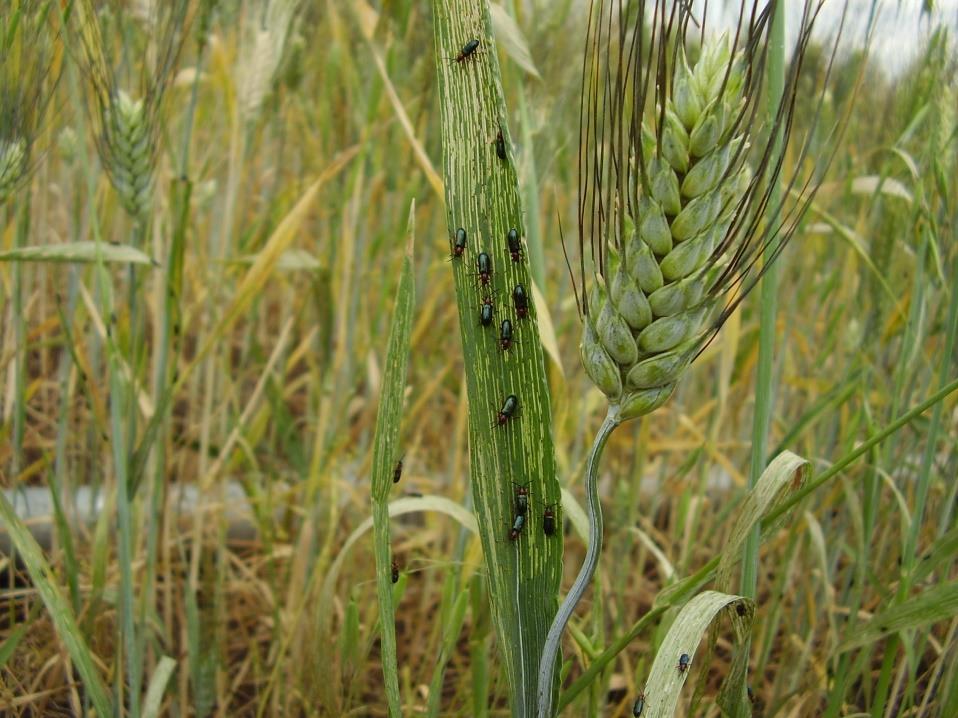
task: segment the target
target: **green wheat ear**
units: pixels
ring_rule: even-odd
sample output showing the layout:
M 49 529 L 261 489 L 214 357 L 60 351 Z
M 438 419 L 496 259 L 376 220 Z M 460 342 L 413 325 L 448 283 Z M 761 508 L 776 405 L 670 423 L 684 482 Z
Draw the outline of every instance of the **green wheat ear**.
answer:
M 142 26 L 129 25 L 127 16 L 98 13 L 92 0 L 78 0 L 71 18 L 75 42 L 81 47 L 80 60 L 91 87 L 90 97 L 98 124 L 96 144 L 101 160 L 122 205 L 130 215 L 140 221 L 147 217 L 152 201 L 157 159 L 160 121 L 165 93 L 177 66 L 179 55 L 188 32 L 190 0 L 174 0 L 147 5 Z M 139 78 L 131 77 L 135 72 L 117 59 L 128 55 L 148 58 L 138 67 Z M 123 37 L 122 48 L 113 47 L 114 36 Z M 115 29 L 111 23 L 120 23 Z
M 785 246 L 818 185 L 811 181 L 798 185 L 796 208 L 785 211 L 776 194 L 797 94 L 797 81 L 816 15 L 816 0 L 806 0 L 786 85 L 768 123 L 764 123 L 765 63 L 769 46 L 769 5 L 760 0 L 744 3 L 733 40 L 710 36 L 692 12 L 691 3 L 644 0 L 618 5 L 593 0 L 586 40 L 579 142 L 579 275 L 584 329 L 579 351 L 588 376 L 609 400 L 609 409 L 593 443 L 584 474 L 590 538 L 585 560 L 549 631 L 540 660 L 537 697 L 539 718 L 554 715 L 555 673 L 562 634 L 592 579 L 602 547 L 602 514 L 597 485 L 597 464 L 611 432 L 624 421 L 653 412 L 667 401 L 687 369 Z M 701 44 L 694 63 L 685 51 Z M 803 159 L 809 149 L 809 135 L 799 153 Z M 764 256 L 761 270 L 753 271 L 758 258 Z
M 38 154 L 37 143 L 42 141 L 47 111 L 54 95 L 62 70 L 58 47 L 62 44 L 58 28 L 51 19 L 54 13 L 52 0 L 5 0 L 0 6 L 0 205 L 10 198 L 29 178 Z
M 639 189 L 634 215 L 624 213 L 619 248 L 609 242 L 603 273 L 596 273 L 587 304 L 585 327 L 580 348 L 582 361 L 590 378 L 619 410 L 621 421 L 647 414 L 668 401 L 680 377 L 712 333 L 706 321 L 719 300 L 717 280 L 728 260 L 720 250 L 753 177 L 746 159 L 747 136 L 736 123 L 744 103 L 744 64 L 740 56 L 733 58 L 726 38 L 706 45 L 697 63 L 692 68 L 681 50 L 671 97 L 666 100 L 665 121 L 658 141 L 650 128 L 643 124 L 642 176 L 647 177 L 647 187 Z
M 115 94 L 112 102 L 104 109 L 104 141 L 106 156 L 106 163 L 112 183 L 123 206 L 134 217 L 143 216 L 150 207 L 154 177 L 154 161 L 153 142 L 143 99 L 135 100 L 121 90 Z
M 27 155 L 25 142 L 21 139 L 15 139 L 10 141 L 0 140 L 0 205 L 13 193 L 26 172 L 27 166 Z

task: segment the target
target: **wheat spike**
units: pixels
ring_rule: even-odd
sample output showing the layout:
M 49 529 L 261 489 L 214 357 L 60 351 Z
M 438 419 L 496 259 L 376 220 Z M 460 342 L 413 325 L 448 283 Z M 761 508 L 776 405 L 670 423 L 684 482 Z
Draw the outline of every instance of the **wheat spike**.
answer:
M 0 140 L 0 205 L 4 202 L 13 192 L 19 184 L 27 169 L 27 155 L 25 143 L 19 139 L 13 140 Z
M 157 159 L 158 131 L 165 93 L 171 79 L 174 75 L 191 20 L 191 0 L 142 0 L 135 5 L 133 16 L 143 25 L 134 31 L 125 15 L 112 20 L 98 12 L 93 0 L 78 0 L 73 15 L 74 37 L 81 50 L 81 61 L 92 90 L 91 98 L 98 120 L 97 151 L 124 208 L 139 221 L 146 218 L 151 207 Z M 145 45 L 146 51 L 138 68 L 128 67 L 118 59 L 138 41 Z M 120 23 L 125 32 L 113 33 L 113 21 Z M 121 39 L 122 48 L 115 47 L 110 43 L 118 35 Z M 138 70 L 138 81 L 131 77 Z
M 58 27 L 51 21 L 48 4 L 33 3 L 26 0 L 8 0 L 0 4 L 0 205 L 29 180 L 38 153 L 37 142 L 41 140 L 47 110 L 55 91 L 62 67 L 57 55 Z
M 276 73 L 283 56 L 291 25 L 299 4 L 299 0 L 272 0 L 262 14 L 258 14 L 247 30 L 247 37 L 236 68 L 237 84 L 237 100 L 241 118 L 246 122 L 254 118 L 270 90 Z
M 697 63 L 691 69 L 681 49 L 672 92 L 665 104 L 664 123 L 659 141 L 646 123 L 642 126 L 644 152 L 633 160 L 642 163 L 647 189 L 639 188 L 635 216 L 624 214 L 620 246 L 608 245 L 604 271 L 597 273 L 588 302 L 581 354 L 588 375 L 613 403 L 620 405 L 622 420 L 658 409 L 671 395 L 677 381 L 708 335 L 705 321 L 716 304 L 715 285 L 726 259 L 719 250 L 730 228 L 737 208 L 750 186 L 752 174 L 746 160 L 747 137 L 735 124 L 743 106 L 744 66 L 741 55 L 733 57 L 727 38 L 706 44 Z
M 149 128 L 143 100 L 135 100 L 122 91 L 118 91 L 106 110 L 104 121 L 105 144 L 108 154 L 106 161 L 108 172 L 123 206 L 133 217 L 143 216 L 150 207 L 155 165 L 152 143 L 153 138 Z

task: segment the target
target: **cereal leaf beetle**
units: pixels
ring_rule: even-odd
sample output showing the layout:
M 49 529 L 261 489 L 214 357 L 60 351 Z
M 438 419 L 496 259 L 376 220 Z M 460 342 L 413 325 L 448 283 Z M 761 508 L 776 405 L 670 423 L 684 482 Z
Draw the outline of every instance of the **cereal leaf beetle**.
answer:
M 488 296 L 483 298 L 479 313 L 480 323 L 483 327 L 491 325 L 494 315 L 494 305 L 492 296 Z
M 677 668 L 680 673 L 685 673 L 690 665 L 690 656 L 684 652 L 680 657 Z
M 501 127 L 500 127 L 497 134 L 496 141 L 496 153 L 499 159 L 505 161 L 507 158 L 506 146 Z
M 632 712 L 633 718 L 639 718 L 644 710 L 645 704 L 645 696 L 644 691 L 640 691 L 633 706 Z
M 480 45 L 480 41 L 477 39 L 471 39 L 462 48 L 459 53 L 452 61 L 460 64 L 473 55 Z
M 512 261 L 515 263 L 521 262 L 524 256 L 520 238 L 518 232 L 515 228 L 511 228 L 507 235 L 507 244 Z
M 529 503 L 529 489 L 528 491 L 529 482 L 522 484 L 513 483 L 515 489 L 514 493 L 515 497 L 515 511 L 516 515 L 525 516 L 527 512 Z
M 557 502 L 544 506 L 543 515 L 543 531 L 547 536 L 551 536 L 555 535 L 556 527 L 556 510 L 560 504 Z
M 485 252 L 480 252 L 477 258 L 477 275 L 481 285 L 488 286 L 491 281 L 492 273 L 492 264 L 490 256 Z
M 510 541 L 516 541 L 520 534 L 525 524 L 525 514 L 517 514 L 514 519 L 514 523 L 510 531 L 510 536 L 509 534 Z
M 505 399 L 501 409 L 498 412 L 493 427 L 503 426 L 514 417 L 519 407 L 519 401 L 517 395 L 510 394 Z
M 397 561 L 394 559 L 392 559 L 391 568 L 391 579 L 393 584 L 397 583 L 399 579 L 400 573 L 399 567 Z
M 516 315 L 519 319 L 527 318 L 529 313 L 528 300 L 528 296 L 524 287 L 522 284 L 516 284 L 513 290 L 513 299 Z
M 460 227 L 456 231 L 453 247 L 453 251 L 449 258 L 450 261 L 457 259 L 461 259 L 465 251 L 467 242 L 467 234 L 464 228 Z
M 395 484 L 399 482 L 401 478 L 402 474 L 403 466 L 403 458 L 400 458 L 395 467 L 393 473 L 393 483 Z
M 511 321 L 505 318 L 501 323 L 500 329 L 499 344 L 501 350 L 508 351 L 514 343 L 513 328 Z

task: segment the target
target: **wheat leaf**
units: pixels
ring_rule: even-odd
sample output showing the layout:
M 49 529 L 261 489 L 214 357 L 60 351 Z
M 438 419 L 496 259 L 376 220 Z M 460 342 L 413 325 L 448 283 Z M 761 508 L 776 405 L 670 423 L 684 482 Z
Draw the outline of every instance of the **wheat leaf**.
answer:
M 551 427 L 551 409 L 538 308 L 533 298 L 532 279 L 524 252 L 511 257 L 507 240 L 512 229 L 524 249 L 526 233 L 516 171 L 510 153 L 497 150 L 498 133 L 507 134 L 505 104 L 488 3 L 483 0 L 436 0 L 433 25 L 440 103 L 447 226 L 451 252 L 459 227 L 468 234 L 464 252 L 447 265 L 453 270 L 469 405 L 470 480 L 483 549 L 498 650 L 509 686 L 511 714 L 519 718 L 534 713 L 539 659 L 556 608 L 561 568 L 562 541 L 558 531 L 548 536 L 544 530 L 544 509 L 558 507 L 560 500 Z M 506 318 L 513 324 L 515 344 L 504 352 L 499 343 L 500 322 Z M 494 305 L 495 321 L 483 326 L 479 320 L 480 306 L 487 297 Z M 516 511 L 516 486 L 526 486 L 530 495 L 525 515 Z M 477 259 L 486 252 L 492 269 L 484 280 L 477 277 Z M 510 396 L 517 397 L 518 411 L 499 415 Z M 514 293 L 520 284 L 522 288 L 518 312 Z
M 5 525 L 13 544 L 20 555 L 33 583 L 45 605 L 58 634 L 82 679 L 87 693 L 98 714 L 102 716 L 113 716 L 113 707 L 108 692 L 97 669 L 90 649 L 85 640 L 71 608 L 55 582 L 53 570 L 43 556 L 41 549 L 4 494 L 0 491 L 0 521 Z
M 508 56 L 525 71 L 541 81 L 541 77 L 532 59 L 527 40 L 515 21 L 502 6 L 495 3 L 490 3 L 490 12 L 494 33 L 497 40 L 502 46 Z
M 413 271 L 413 251 L 415 228 L 415 201 L 410 208 L 407 232 L 407 241 L 386 357 L 386 365 L 375 428 L 371 488 L 373 500 L 374 546 L 382 644 L 382 660 L 388 709 L 391 716 L 401 716 L 395 628 L 395 609 L 393 598 L 391 570 L 392 556 L 389 519 L 387 502 L 395 470 L 402 453 L 399 447 L 400 429 L 403 411 L 403 399 L 410 345 L 410 334 L 415 296 L 415 287 Z
M 744 646 L 750 631 L 754 608 L 748 599 L 715 591 L 705 591 L 688 602 L 676 618 L 657 652 L 644 689 L 645 707 L 643 718 L 670 718 L 674 715 L 683 686 L 696 667 L 695 652 L 706 632 L 716 619 L 724 615 L 731 620 L 734 646 Z M 736 695 L 745 701 L 745 670 L 748 655 L 743 651 L 738 651 L 726 679 L 727 691 L 723 689 L 724 695 Z M 679 662 L 684 653 L 690 658 L 687 670 L 679 671 Z M 701 660 L 702 666 L 707 666 L 708 660 Z M 708 671 L 703 669 L 701 676 L 707 676 Z
M 853 635 L 836 648 L 837 654 L 876 643 L 888 635 L 901 631 L 921 628 L 937 622 L 951 619 L 958 615 L 958 580 L 933 586 L 921 594 L 908 598 L 906 602 L 892 607 L 876 615 L 864 625 L 857 627 Z
M 68 243 L 20 247 L 0 252 L 0 261 L 23 262 L 86 263 L 96 262 L 101 260 L 105 263 L 135 264 L 156 266 L 156 262 L 147 255 L 134 247 L 104 242 L 78 241 Z
M 142 718 L 155 718 L 160 715 L 160 710 L 162 706 L 162 699 L 169 681 L 176 667 L 176 661 L 168 656 L 162 656 L 159 661 L 152 675 L 143 703 Z
M 763 472 L 756 484 L 749 492 L 738 511 L 735 524 L 726 542 L 716 576 L 715 585 L 721 589 L 728 590 L 731 584 L 732 570 L 741 556 L 741 549 L 752 529 L 768 513 L 792 494 L 800 490 L 807 482 L 809 466 L 807 461 L 791 452 L 785 451 L 778 455 Z M 777 527 L 769 526 L 765 530 L 772 531 Z

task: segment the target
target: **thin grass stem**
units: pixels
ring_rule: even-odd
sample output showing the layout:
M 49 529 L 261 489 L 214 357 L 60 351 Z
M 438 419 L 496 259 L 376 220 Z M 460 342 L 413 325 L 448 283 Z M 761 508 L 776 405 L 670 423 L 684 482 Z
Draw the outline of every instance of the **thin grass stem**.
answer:
M 765 250 L 764 257 L 767 265 L 761 278 L 759 348 L 755 390 L 755 407 L 752 430 L 752 447 L 748 487 L 753 488 L 764 470 L 767 460 L 769 433 L 774 401 L 774 354 L 779 278 L 779 262 L 774 261 L 781 238 L 777 237 Z M 784 2 L 775 2 L 773 18 L 769 34 L 767 75 L 768 85 L 767 111 L 774 132 L 772 156 L 777 159 L 782 151 L 782 130 L 772 122 L 781 105 L 785 88 L 785 33 Z M 741 594 L 752 599 L 756 596 L 759 565 L 760 532 L 757 526 L 747 539 L 742 567 Z M 779 207 L 782 195 L 780 175 L 775 174 L 771 179 L 769 206 Z M 772 225 L 778 220 L 771 218 Z
M 603 524 L 601 503 L 598 494 L 598 464 L 607 441 L 620 422 L 618 405 L 610 404 L 605 418 L 596 435 L 586 464 L 585 483 L 586 505 L 589 522 L 589 543 L 586 556 L 575 581 L 559 608 L 545 640 L 539 670 L 537 702 L 539 718 L 552 718 L 555 689 L 555 670 L 558 662 L 562 636 L 567 625 L 590 583 L 595 572 L 602 545 Z

